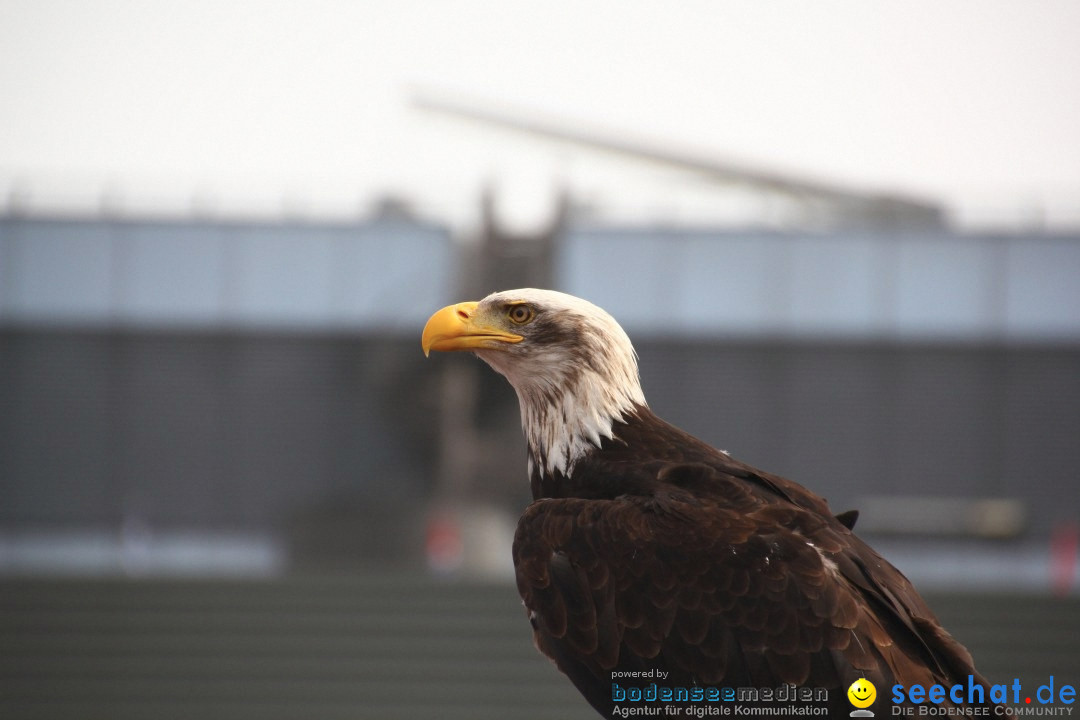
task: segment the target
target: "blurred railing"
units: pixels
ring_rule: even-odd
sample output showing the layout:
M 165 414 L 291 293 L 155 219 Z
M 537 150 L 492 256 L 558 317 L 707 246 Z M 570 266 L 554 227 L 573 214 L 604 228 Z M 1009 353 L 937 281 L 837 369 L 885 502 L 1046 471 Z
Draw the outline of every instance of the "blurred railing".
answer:
M 103 716 L 111 719 L 324 720 L 421 720 L 588 719 L 596 716 L 565 678 L 532 647 L 529 624 L 512 584 L 444 581 L 418 576 L 359 574 L 345 579 L 296 578 L 274 581 L 0 580 L 0 717 L 10 720 Z M 979 669 L 993 682 L 1009 684 L 1017 677 L 1029 693 L 1053 676 L 1058 687 L 1080 680 L 1080 657 L 1074 646 L 1080 634 L 1080 600 L 1028 596 L 954 594 L 927 597 L 948 630 L 972 651 Z

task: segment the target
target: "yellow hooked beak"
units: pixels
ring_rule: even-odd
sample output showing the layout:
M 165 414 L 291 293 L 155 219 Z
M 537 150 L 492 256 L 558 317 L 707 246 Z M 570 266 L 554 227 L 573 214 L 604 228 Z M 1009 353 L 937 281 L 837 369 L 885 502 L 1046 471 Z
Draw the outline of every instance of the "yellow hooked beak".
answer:
M 522 341 L 523 337 L 500 328 L 477 312 L 478 302 L 465 302 L 445 307 L 433 314 L 425 325 L 422 336 L 422 347 L 426 357 L 431 350 L 444 351 L 454 351 L 487 348 L 497 349 L 501 343 L 516 343 Z

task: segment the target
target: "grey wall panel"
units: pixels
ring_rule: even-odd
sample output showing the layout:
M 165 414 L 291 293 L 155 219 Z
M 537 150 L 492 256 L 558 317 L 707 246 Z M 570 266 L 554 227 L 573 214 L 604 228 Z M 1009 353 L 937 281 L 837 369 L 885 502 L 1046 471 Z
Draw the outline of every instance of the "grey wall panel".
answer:
M 645 333 L 748 337 L 925 340 L 1047 342 L 1080 342 L 1080 237 L 1075 235 L 979 236 L 944 233 L 812 235 L 780 234 L 757 231 L 665 230 L 634 228 L 570 228 L 557 261 L 559 288 L 588 298 L 612 312 L 628 330 Z
M 454 284 L 455 260 L 452 239 L 444 228 L 412 222 L 385 220 L 349 225 L 118 221 L 41 220 L 0 217 L 0 322 L 23 325 L 133 326 L 147 328 L 374 329 L 408 332 L 434 308 L 446 303 Z
M 6 286 L 0 296 L 5 305 L 1 317 L 22 318 L 28 321 L 48 321 L 59 316 L 77 322 L 112 318 L 116 305 L 116 289 L 113 283 L 116 266 L 115 234 L 111 225 L 103 223 L 72 223 L 56 221 L 37 221 L 30 223 L 0 219 L 0 241 L 6 246 L 1 257 L 7 266 L 0 277 Z

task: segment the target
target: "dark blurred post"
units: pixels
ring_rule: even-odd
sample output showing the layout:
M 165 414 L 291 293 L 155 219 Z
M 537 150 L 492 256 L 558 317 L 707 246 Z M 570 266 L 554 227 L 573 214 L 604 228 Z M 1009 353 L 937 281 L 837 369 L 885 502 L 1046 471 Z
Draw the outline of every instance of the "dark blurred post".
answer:
M 485 507 L 507 506 L 501 501 L 526 486 L 523 469 L 519 484 L 506 476 L 506 468 L 525 467 L 518 426 L 516 400 L 501 380 L 470 357 L 448 357 L 443 359 L 440 398 L 438 476 L 428 523 L 426 545 L 429 567 L 445 573 L 469 564 L 468 526 Z M 536 233 L 513 233 L 501 226 L 495 212 L 495 190 L 489 187 L 482 197 L 482 221 L 478 238 L 458 242 L 458 300 L 477 300 L 494 291 L 519 287 L 551 287 L 554 283 L 553 267 L 557 245 L 566 225 L 569 204 L 564 193 L 560 195 L 554 216 Z

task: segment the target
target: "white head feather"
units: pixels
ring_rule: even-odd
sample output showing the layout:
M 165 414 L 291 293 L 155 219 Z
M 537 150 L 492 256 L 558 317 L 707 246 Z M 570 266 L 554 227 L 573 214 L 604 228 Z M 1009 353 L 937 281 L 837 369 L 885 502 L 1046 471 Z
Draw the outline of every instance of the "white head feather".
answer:
M 645 402 L 639 379 L 636 353 L 626 333 L 607 312 L 585 300 L 560 292 L 530 288 L 493 293 L 480 302 L 479 309 L 526 303 L 537 312 L 533 321 L 514 330 L 525 337 L 522 342 L 497 349 L 478 349 L 475 353 L 511 383 L 519 398 L 523 431 L 529 448 L 530 464 L 537 463 L 549 473 L 570 474 L 576 461 L 592 448 L 613 437 L 613 425 Z

